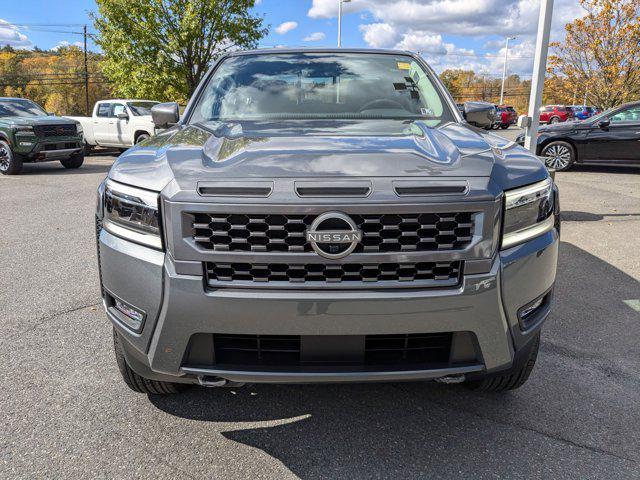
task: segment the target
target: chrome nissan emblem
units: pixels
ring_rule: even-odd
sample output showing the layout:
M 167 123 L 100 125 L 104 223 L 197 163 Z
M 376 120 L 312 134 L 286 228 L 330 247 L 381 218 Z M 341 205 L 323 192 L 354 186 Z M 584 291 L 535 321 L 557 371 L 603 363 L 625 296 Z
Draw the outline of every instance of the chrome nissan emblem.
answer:
M 351 253 L 362 239 L 362 232 L 350 217 L 340 212 L 328 212 L 318 216 L 312 223 L 306 233 L 306 239 L 310 244 L 316 253 L 328 259 L 339 259 L 345 257 Z

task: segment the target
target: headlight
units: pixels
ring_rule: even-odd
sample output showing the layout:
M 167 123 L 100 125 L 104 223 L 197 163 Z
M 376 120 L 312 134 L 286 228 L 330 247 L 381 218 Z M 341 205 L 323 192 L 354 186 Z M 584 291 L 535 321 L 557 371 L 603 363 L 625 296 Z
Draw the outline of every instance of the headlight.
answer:
M 83 134 L 83 128 L 81 123 L 76 123 L 76 132 L 79 134 Z
M 107 179 L 104 196 L 104 214 L 103 225 L 104 229 L 117 236 L 158 249 L 162 249 L 162 241 L 160 232 L 158 202 L 160 197 L 156 193 L 120 184 Z
M 505 249 L 524 242 L 549 231 L 554 227 L 554 204 L 553 184 L 551 178 L 535 184 L 505 192 L 505 207 L 502 242 L 502 248 Z
M 16 135 L 33 136 L 35 135 L 34 131 L 32 126 L 18 126 L 20 127 L 16 127 Z

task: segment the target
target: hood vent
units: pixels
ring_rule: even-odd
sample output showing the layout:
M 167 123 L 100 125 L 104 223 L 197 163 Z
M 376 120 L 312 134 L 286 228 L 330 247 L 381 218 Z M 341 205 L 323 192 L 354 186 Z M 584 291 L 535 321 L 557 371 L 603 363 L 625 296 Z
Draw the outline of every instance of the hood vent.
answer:
M 258 197 L 265 198 L 270 196 L 273 190 L 273 182 L 240 182 L 227 181 L 223 182 L 198 182 L 197 190 L 199 195 L 204 196 L 243 197 Z
M 469 189 L 467 181 L 394 181 L 393 184 L 395 192 L 398 196 L 443 196 L 454 195 L 458 196 L 467 194 Z
M 312 182 L 300 181 L 302 182 L 295 182 L 295 190 L 298 196 L 303 198 L 316 197 L 365 197 L 369 196 L 372 190 L 372 185 L 370 181 L 334 181 Z

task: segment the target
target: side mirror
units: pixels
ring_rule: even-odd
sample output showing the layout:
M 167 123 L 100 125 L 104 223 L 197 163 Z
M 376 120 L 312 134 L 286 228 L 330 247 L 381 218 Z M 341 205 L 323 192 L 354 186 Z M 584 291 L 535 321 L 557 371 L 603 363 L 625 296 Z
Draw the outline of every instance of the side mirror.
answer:
M 464 102 L 463 115 L 467 122 L 481 128 L 488 128 L 492 126 L 494 121 L 494 115 L 495 107 L 492 103 L 477 101 Z
M 152 120 L 156 127 L 157 128 L 166 128 L 179 122 L 179 105 L 175 102 L 168 102 L 154 105 L 151 109 Z
M 597 125 L 598 127 L 602 129 L 607 128 L 609 127 L 611 123 L 610 119 L 606 118 L 601 120 L 600 120 Z
M 117 114 L 117 118 L 120 120 L 127 120 L 129 119 L 129 115 L 125 112 L 122 112 Z

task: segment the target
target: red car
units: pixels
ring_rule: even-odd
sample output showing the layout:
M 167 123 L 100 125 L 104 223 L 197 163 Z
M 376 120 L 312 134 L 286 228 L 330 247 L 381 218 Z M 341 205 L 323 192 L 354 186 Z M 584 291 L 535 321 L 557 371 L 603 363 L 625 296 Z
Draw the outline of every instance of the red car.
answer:
M 497 116 L 496 121 L 494 124 L 494 128 L 498 128 L 507 129 L 510 125 L 514 125 L 517 123 L 518 115 L 514 107 L 507 105 L 502 105 L 500 106 L 496 106 L 497 112 Z
M 540 123 L 548 123 L 552 124 L 564 122 L 574 119 L 574 113 L 572 109 L 568 107 L 561 105 L 549 105 L 540 108 Z

